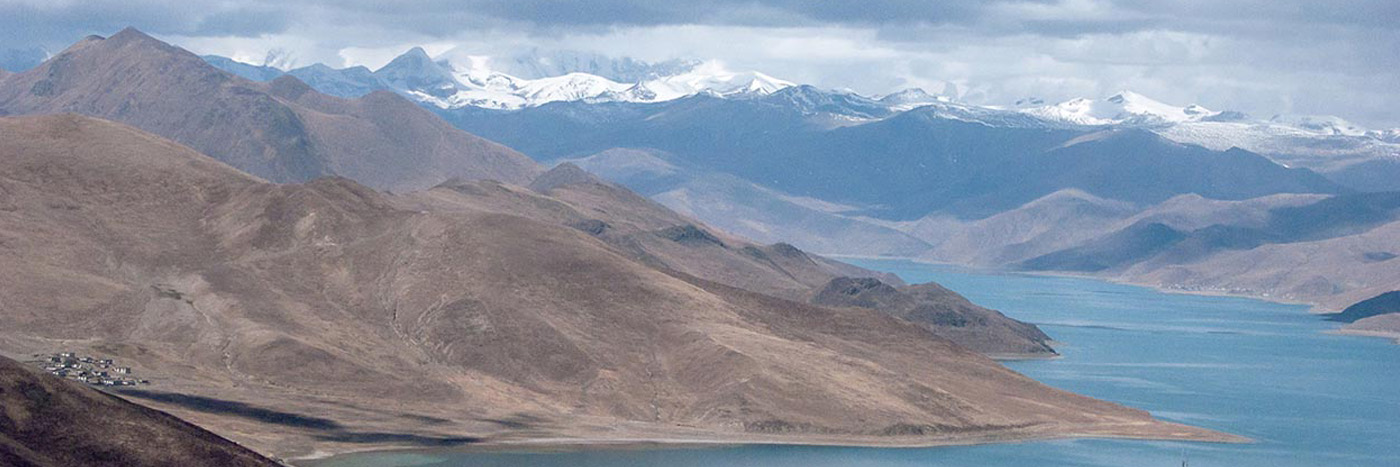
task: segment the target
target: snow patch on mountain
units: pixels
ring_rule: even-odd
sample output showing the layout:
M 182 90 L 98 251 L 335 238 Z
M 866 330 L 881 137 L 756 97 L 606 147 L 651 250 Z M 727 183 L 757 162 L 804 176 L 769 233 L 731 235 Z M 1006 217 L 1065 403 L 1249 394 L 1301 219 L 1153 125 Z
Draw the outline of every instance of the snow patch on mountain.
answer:
M 889 106 L 895 110 L 908 110 L 923 106 L 941 103 L 950 103 L 953 99 L 949 96 L 932 94 L 920 88 L 909 88 L 897 92 L 882 96 L 877 97 L 878 101 Z
M 1363 136 L 1367 135 L 1367 130 L 1336 116 L 1300 115 L 1290 115 L 1283 114 L 1274 116 L 1268 121 L 1272 123 L 1305 130 L 1320 134 L 1343 136 Z
M 1105 125 L 1165 125 L 1186 122 L 1201 121 L 1220 114 L 1195 104 L 1183 107 L 1179 107 L 1163 103 L 1130 91 L 1123 91 L 1103 99 L 1078 98 L 1052 105 L 1022 107 L 1022 112 L 1050 121 L 1092 126 Z M 1036 99 L 1022 102 L 1036 102 Z
M 726 97 L 742 95 L 767 95 L 795 84 L 756 71 L 742 72 L 731 71 L 718 61 L 701 62 L 693 66 L 675 68 L 683 71 L 670 75 L 656 76 L 634 83 L 623 83 L 598 75 L 581 72 L 531 79 L 516 77 L 490 68 L 490 60 L 471 60 L 462 66 L 454 66 L 449 74 L 456 79 L 450 95 L 433 92 L 446 87 L 405 87 L 400 89 L 420 100 L 442 108 L 458 108 L 468 106 L 502 109 L 515 109 L 565 101 L 606 102 L 662 102 L 703 93 Z
M 606 102 L 655 103 L 702 95 L 724 98 L 766 98 L 769 102 L 813 116 L 815 123 L 833 127 L 854 125 L 911 112 L 918 118 L 963 120 L 991 126 L 1053 128 L 1133 127 L 1150 130 L 1173 141 L 1220 150 L 1236 147 L 1267 155 L 1283 164 L 1326 170 L 1376 157 L 1400 158 L 1400 129 L 1369 130 L 1334 116 L 1278 115 L 1262 121 L 1234 111 L 1214 111 L 1198 105 L 1175 106 L 1126 90 L 1104 98 L 1079 98 L 1053 104 L 1031 96 L 1007 106 L 972 105 L 957 100 L 958 87 L 948 82 L 939 95 L 915 88 L 869 98 L 850 91 L 828 90 L 797 84 L 756 71 L 733 71 L 718 61 L 674 60 L 655 65 L 631 59 L 615 59 L 589 54 L 533 51 L 504 58 L 455 54 L 448 61 L 432 57 L 417 46 L 374 72 L 362 67 L 337 69 L 318 64 L 285 72 L 273 66 L 248 64 L 217 56 L 203 57 L 211 64 L 250 79 L 265 81 L 290 73 L 316 89 L 342 97 L 357 97 L 379 89 L 393 90 L 423 103 L 445 109 L 473 107 L 506 110 L 522 109 L 558 102 L 602 103 Z

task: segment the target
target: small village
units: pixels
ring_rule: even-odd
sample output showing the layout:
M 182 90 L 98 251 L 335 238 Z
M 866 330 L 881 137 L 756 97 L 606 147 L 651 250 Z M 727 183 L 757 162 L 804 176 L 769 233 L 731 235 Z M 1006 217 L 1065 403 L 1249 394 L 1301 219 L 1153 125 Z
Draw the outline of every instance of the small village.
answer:
M 39 355 L 40 360 L 34 362 L 45 371 L 59 377 L 84 383 L 95 386 L 132 386 L 149 384 L 148 380 L 135 377 L 131 368 L 117 365 L 113 359 L 102 359 L 90 356 L 80 356 L 73 352 L 62 352 L 49 355 Z

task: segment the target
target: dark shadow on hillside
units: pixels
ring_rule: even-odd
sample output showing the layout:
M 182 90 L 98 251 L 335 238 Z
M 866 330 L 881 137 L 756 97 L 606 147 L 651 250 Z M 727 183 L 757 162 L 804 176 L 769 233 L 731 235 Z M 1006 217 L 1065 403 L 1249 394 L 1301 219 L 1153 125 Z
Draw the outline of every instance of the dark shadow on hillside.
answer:
M 175 393 L 130 389 L 117 391 L 121 395 L 180 406 L 187 409 L 216 414 L 237 416 L 267 423 L 292 427 L 322 430 L 340 430 L 344 426 L 333 420 L 252 406 L 244 403 Z
M 430 436 L 406 433 L 372 432 L 356 432 L 344 430 L 344 426 L 333 420 L 253 406 L 245 403 L 184 394 L 134 389 L 126 389 L 116 391 L 124 396 L 175 405 L 192 410 L 215 414 L 236 416 L 271 424 L 322 431 L 323 434 L 313 435 L 316 439 L 325 441 L 363 444 L 384 443 L 430 447 L 455 446 L 480 442 L 482 438 L 461 436 Z M 443 424 L 451 421 L 426 416 L 406 414 L 402 416 L 429 424 Z
M 442 425 L 451 424 L 452 420 L 416 414 L 400 414 L 399 417 L 409 420 L 430 425 Z
M 517 430 L 525 430 L 537 428 L 543 422 L 539 418 L 528 414 L 516 413 L 503 418 L 495 419 L 479 419 L 482 421 L 489 422 L 508 429 Z

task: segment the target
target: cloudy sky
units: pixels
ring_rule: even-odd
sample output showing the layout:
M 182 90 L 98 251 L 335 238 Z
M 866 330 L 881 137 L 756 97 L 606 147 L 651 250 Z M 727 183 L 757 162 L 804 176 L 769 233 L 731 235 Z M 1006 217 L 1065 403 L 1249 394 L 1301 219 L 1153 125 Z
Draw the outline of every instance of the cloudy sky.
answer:
M 467 0 L 387 1 L 371 0 L 248 0 L 217 2 L 181 0 L 0 0 L 0 68 L 17 69 L 88 34 L 109 35 L 129 25 L 198 53 L 212 53 L 260 63 L 271 54 L 279 67 L 312 64 L 378 66 L 414 44 L 441 56 L 500 55 L 531 48 L 576 50 L 655 61 L 682 57 L 720 60 L 732 69 L 755 69 L 788 80 L 873 94 L 914 86 L 941 91 L 945 82 L 955 83 L 966 102 L 1001 105 L 1032 96 L 1054 101 L 1080 96 L 1103 97 L 1125 88 L 1174 104 L 1198 103 L 1210 108 L 1240 110 L 1262 118 L 1278 113 L 1335 114 L 1372 128 L 1400 126 L 1400 0 L 1192 0 L 1170 1 L 1058 0 L 953 1 L 913 0 L 597 0 L 591 1 Z

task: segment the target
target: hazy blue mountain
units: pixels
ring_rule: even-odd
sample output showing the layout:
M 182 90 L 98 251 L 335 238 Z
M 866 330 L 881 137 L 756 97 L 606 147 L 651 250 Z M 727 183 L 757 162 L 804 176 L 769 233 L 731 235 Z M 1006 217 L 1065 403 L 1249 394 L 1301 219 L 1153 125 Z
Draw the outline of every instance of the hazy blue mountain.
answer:
M 450 69 L 446 64 L 433 61 L 421 47 L 414 47 L 374 72 L 374 75 L 393 88 L 404 90 L 415 90 L 437 97 L 446 97 L 456 92 L 458 84 Z
M 1358 235 L 1387 224 L 1400 220 L 1400 192 L 1339 195 L 1304 205 L 1280 207 L 1269 210 L 1267 219 L 1262 226 L 1215 224 L 1187 232 L 1159 223 L 1140 222 L 1118 231 L 1084 242 L 1080 245 L 1044 255 L 1022 262 L 1019 266 L 1027 269 L 1090 272 L 1124 268 L 1150 259 L 1156 265 L 1188 263 L 1226 250 L 1249 250 L 1265 245 L 1311 242 Z M 1369 253 L 1368 261 L 1384 261 L 1394 258 L 1393 254 L 1382 252 Z
M 1354 164 L 1338 170 L 1323 174 L 1339 184 L 1355 190 L 1376 192 L 1398 190 L 1400 186 L 1400 160 L 1392 159 L 1377 159 Z
M 25 71 L 38 65 L 48 58 L 48 52 L 39 47 L 31 47 L 27 48 L 12 48 L 0 51 L 0 69 L 15 73 Z
M 1037 257 L 1022 263 L 1021 268 L 1032 270 L 1047 270 L 1081 272 L 1096 272 L 1144 260 L 1157 254 L 1187 238 L 1187 234 L 1160 223 L 1139 223 L 1122 230 L 1080 246 Z
M 729 174 L 710 171 L 675 160 L 673 156 L 652 150 L 614 149 L 570 161 L 594 174 L 624 185 L 674 210 L 706 221 L 711 225 L 735 234 L 764 243 L 787 242 L 809 251 L 865 255 L 914 256 L 930 248 L 928 244 L 896 229 L 843 215 L 850 207 L 790 196 Z
M 387 84 L 366 67 L 359 66 L 342 69 L 336 69 L 319 63 L 291 70 L 286 73 L 294 76 L 313 88 L 323 93 L 346 98 L 355 98 L 363 96 L 377 90 L 390 89 Z
M 797 86 L 765 96 L 743 99 L 725 99 L 702 95 L 656 104 L 561 102 L 509 112 L 474 109 L 439 111 L 458 127 L 497 140 L 539 159 L 577 158 L 616 147 L 655 148 L 695 167 L 730 174 L 785 193 L 864 207 L 862 214 L 891 219 L 910 219 L 941 211 L 976 218 L 1007 210 L 1064 188 L 1078 188 L 1099 197 L 1152 204 L 1178 194 L 1195 193 L 1218 199 L 1241 199 L 1277 193 L 1337 193 L 1345 190 L 1311 171 L 1285 168 L 1261 156 L 1241 150 L 1217 151 L 1172 142 L 1144 130 L 1099 131 L 1095 129 L 1050 127 L 1026 115 L 949 105 L 931 105 L 883 118 L 874 101 Z
M 211 65 L 249 80 L 260 81 L 270 81 L 286 73 L 276 67 L 261 65 L 254 65 L 241 62 L 225 57 L 214 55 L 204 55 L 200 57 Z
M 374 91 L 392 89 L 390 85 L 368 68 L 360 66 L 338 69 L 319 63 L 286 71 L 274 67 L 247 64 L 225 57 L 214 55 L 205 55 L 200 57 L 215 67 L 253 81 L 270 81 L 283 75 L 292 75 L 319 92 L 339 97 L 350 98 L 362 97 Z M 406 64 L 401 63 L 390 71 L 401 76 L 408 73 Z

